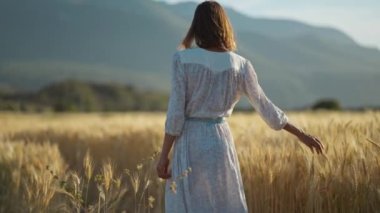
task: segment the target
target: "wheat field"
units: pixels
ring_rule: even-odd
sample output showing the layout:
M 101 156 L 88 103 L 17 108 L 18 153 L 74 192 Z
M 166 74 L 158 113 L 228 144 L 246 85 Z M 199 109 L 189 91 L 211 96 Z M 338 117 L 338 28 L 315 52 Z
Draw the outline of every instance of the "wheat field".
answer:
M 163 212 L 163 192 L 164 182 L 155 176 L 155 162 L 162 143 L 165 113 L 113 113 L 23 114 L 2 112 L 0 116 L 0 212 Z M 239 158 L 249 211 L 262 213 L 294 212 L 380 212 L 380 112 L 373 111 L 357 112 L 318 112 L 289 112 L 288 116 L 293 123 L 319 138 L 326 146 L 325 155 L 315 155 L 306 147 L 299 143 L 295 137 L 284 131 L 273 131 L 254 113 L 235 112 L 228 120 L 234 139 Z

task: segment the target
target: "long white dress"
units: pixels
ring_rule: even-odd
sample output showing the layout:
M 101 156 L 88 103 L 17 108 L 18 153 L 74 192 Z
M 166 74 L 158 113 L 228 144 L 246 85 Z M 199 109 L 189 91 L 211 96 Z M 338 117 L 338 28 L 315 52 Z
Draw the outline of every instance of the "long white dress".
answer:
M 286 114 L 268 99 L 259 84 L 255 70 L 251 62 L 233 51 L 225 52 L 215 52 L 206 50 L 202 48 L 193 48 L 174 52 L 171 79 L 171 91 L 165 125 L 165 133 L 178 136 L 173 147 L 173 157 L 171 163 L 172 177 L 166 181 L 165 196 L 165 213 L 241 213 L 248 212 L 238 160 L 228 122 L 223 118 L 231 116 L 234 107 L 242 95 L 246 95 L 254 108 L 272 129 L 279 130 L 283 128 L 288 120 Z M 190 167 L 191 171 L 187 176 L 183 177 L 184 173 Z

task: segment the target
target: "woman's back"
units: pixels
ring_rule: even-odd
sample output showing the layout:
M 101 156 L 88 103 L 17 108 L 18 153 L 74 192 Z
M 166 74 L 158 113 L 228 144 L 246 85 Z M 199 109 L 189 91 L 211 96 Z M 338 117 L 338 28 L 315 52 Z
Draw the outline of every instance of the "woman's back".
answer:
M 258 82 L 257 76 L 251 62 L 233 51 L 221 52 L 210 51 L 199 47 L 177 51 L 173 56 L 172 79 L 172 90 L 171 99 L 169 103 L 168 112 L 169 116 L 166 123 L 166 130 L 175 135 L 179 134 L 186 117 L 207 118 L 230 117 L 234 107 L 242 95 L 246 95 L 254 108 L 273 129 L 280 129 L 287 123 L 287 116 L 266 97 Z
M 193 48 L 177 52 L 176 56 L 179 61 L 181 70 L 179 71 L 184 73 L 186 84 L 186 96 L 187 100 L 186 105 L 186 115 L 190 117 L 209 117 L 213 118 L 230 116 L 233 108 L 239 99 L 239 92 L 240 90 L 237 83 L 240 77 L 239 73 L 242 69 L 242 64 L 245 59 L 232 51 L 224 52 L 216 52 L 210 51 L 200 48 Z

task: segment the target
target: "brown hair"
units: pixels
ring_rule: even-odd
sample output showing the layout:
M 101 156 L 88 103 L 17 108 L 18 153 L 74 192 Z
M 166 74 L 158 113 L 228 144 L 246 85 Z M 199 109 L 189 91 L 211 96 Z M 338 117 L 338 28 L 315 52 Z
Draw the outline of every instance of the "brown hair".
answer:
M 190 48 L 192 44 L 193 40 L 195 40 L 196 45 L 202 48 L 208 49 L 209 48 L 218 48 L 231 51 L 232 50 L 236 50 L 236 44 L 233 29 L 228 17 L 224 9 L 218 2 L 214 1 L 205 1 L 199 4 L 196 9 L 194 15 L 191 25 L 187 33 L 180 46 L 180 48 Z

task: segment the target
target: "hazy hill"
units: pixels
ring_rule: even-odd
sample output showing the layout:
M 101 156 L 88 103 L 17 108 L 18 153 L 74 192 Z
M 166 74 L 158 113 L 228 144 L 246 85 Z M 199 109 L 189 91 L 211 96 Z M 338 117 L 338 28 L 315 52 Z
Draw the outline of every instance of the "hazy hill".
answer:
M 168 91 L 170 84 L 169 78 L 171 57 L 177 45 L 186 31 L 196 5 L 192 2 L 173 5 L 145 0 L 110 0 L 106 1 L 96 0 L 1 0 L 0 6 L 0 87 L 28 90 L 36 90 L 50 83 L 70 78 L 100 82 L 110 82 L 129 83 L 142 88 Z M 378 49 L 365 48 L 359 45 L 344 33 L 336 29 L 311 26 L 297 21 L 256 18 L 249 17 L 228 9 L 232 21 L 238 38 L 238 53 L 252 60 L 264 88 L 275 103 L 285 108 L 307 105 L 322 97 L 330 97 L 337 98 L 346 106 L 380 105 L 380 98 L 378 94 L 380 87 L 377 83 L 380 78 L 380 53 Z
M 259 33 L 269 37 L 280 38 L 290 38 L 295 36 L 308 34 L 315 35 L 331 40 L 341 43 L 349 44 L 353 44 L 354 42 L 351 38 L 340 31 L 332 28 L 324 27 L 317 27 L 308 25 L 304 23 L 292 20 L 276 19 L 270 19 L 257 17 L 253 18 L 242 14 L 232 9 L 227 8 L 227 12 L 233 24 L 235 30 L 239 31 L 243 31 Z M 173 12 L 175 14 L 187 20 L 191 20 L 195 9 L 198 4 L 191 2 L 169 5 L 168 6 Z
M 0 34 L 0 59 L 3 63 L 0 76 L 2 83 L 13 85 L 20 88 L 36 89 L 46 84 L 50 81 L 54 81 L 69 77 L 102 81 L 116 80 L 124 82 L 138 82 L 147 86 L 154 82 L 166 82 L 166 78 L 161 76 L 169 67 L 168 62 L 174 46 L 181 35 L 180 26 L 170 15 L 166 15 L 153 7 L 148 7 L 144 1 L 128 1 L 128 5 L 122 10 L 117 8 L 113 9 L 95 2 L 74 3 L 68 1 L 48 0 L 29 1 L 25 0 L 6 0 L 0 2 L 0 25 L 3 33 Z M 163 39 L 158 43 L 154 37 Z M 161 89 L 167 86 L 160 86 Z

